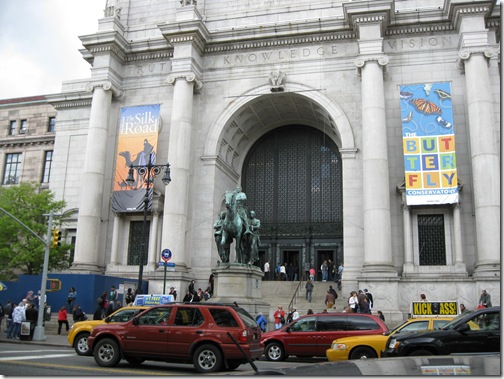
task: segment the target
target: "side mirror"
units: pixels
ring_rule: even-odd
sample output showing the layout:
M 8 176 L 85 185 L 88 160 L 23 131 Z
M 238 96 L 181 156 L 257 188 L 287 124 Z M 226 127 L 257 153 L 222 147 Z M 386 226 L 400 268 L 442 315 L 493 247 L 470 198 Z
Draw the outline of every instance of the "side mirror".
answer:
M 468 323 L 463 323 L 463 324 L 458 326 L 456 329 L 457 332 L 462 333 L 466 333 L 464 332 L 470 331 L 470 325 L 469 327 Z
M 111 321 L 111 317 L 109 316 L 107 316 L 104 320 L 105 323 L 109 323 Z

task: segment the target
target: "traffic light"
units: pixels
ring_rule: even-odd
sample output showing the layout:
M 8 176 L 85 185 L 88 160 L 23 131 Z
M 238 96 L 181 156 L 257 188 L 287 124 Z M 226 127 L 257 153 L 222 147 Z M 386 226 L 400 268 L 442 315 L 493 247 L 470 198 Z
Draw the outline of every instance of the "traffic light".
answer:
M 55 228 L 53 228 L 52 233 L 52 242 L 51 247 L 56 247 L 61 245 L 61 235 L 62 235 L 61 231 Z

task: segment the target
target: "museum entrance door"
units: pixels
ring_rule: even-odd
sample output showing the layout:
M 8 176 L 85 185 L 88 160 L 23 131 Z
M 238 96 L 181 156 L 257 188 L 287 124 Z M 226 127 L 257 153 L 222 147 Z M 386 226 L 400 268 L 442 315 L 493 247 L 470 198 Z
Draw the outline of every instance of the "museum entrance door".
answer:
M 242 187 L 247 196 L 247 209 L 254 212 L 261 223 L 261 249 L 266 251 L 261 260 L 271 259 L 273 268 L 280 261 L 297 263 L 298 278 L 302 277 L 305 263 L 310 262 L 319 272 L 322 257 L 328 256 L 334 262 L 337 254 L 335 246 L 340 246 L 339 254 L 343 254 L 342 168 L 341 155 L 334 141 L 321 131 L 312 127 L 297 124 L 279 127 L 267 133 L 255 142 L 244 160 L 242 175 Z

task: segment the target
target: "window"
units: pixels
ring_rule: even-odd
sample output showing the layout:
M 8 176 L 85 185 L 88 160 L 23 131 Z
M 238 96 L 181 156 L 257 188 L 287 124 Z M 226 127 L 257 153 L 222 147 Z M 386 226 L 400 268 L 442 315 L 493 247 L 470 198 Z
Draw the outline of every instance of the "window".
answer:
M 210 309 L 210 312 L 216 324 L 221 327 L 238 327 L 238 324 L 232 314 L 226 309 Z
M 111 316 L 110 322 L 126 322 L 132 319 L 139 311 L 138 309 L 124 309 L 126 310 L 121 310 L 113 315 L 114 316 Z
M 55 132 L 55 128 L 56 118 L 54 117 L 49 117 L 48 133 L 49 132 Z
M 150 223 L 151 222 L 147 221 L 145 236 L 145 247 L 142 247 L 142 235 L 143 221 L 131 221 L 130 225 L 129 242 L 129 247 L 127 263 L 129 265 L 139 265 L 142 248 L 144 249 L 143 254 L 143 265 L 147 264 L 147 256 L 149 239 L 150 229 Z
M 376 330 L 380 329 L 380 327 L 377 322 L 376 323 L 373 319 L 366 317 L 348 317 L 348 321 L 349 325 L 348 330 Z
M 204 323 L 204 318 L 199 309 L 195 308 L 184 308 L 182 307 L 177 309 L 177 312 L 175 316 L 175 325 L 182 326 L 198 326 Z
M 419 260 L 419 265 L 446 265 L 445 227 L 444 222 L 444 215 L 440 214 L 418 215 L 418 226 Z
M 420 321 L 416 322 L 413 322 L 407 325 L 399 331 L 402 332 L 409 332 L 423 330 L 428 330 L 428 326 L 429 322 L 427 321 Z
M 19 134 L 26 134 L 28 125 L 27 122 L 27 120 L 21 120 L 20 123 L 20 127 Z
M 13 153 L 11 154 L 6 154 L 6 159 L 5 164 L 4 175 L 2 184 L 6 185 L 15 184 L 19 183 L 21 164 L 21 153 Z
M 13 121 L 10 121 L 9 131 L 9 135 L 15 135 L 16 133 L 17 123 L 14 119 Z
M 347 317 L 335 316 L 327 316 L 323 317 L 319 317 L 317 323 L 317 331 L 339 331 L 348 330 L 348 326 L 346 321 Z
M 139 317 L 139 325 L 155 325 L 166 324 L 169 320 L 172 308 L 155 308 Z
M 49 183 L 51 171 L 52 163 L 53 151 L 47 151 L 45 152 L 44 161 L 44 166 L 42 176 L 42 183 Z
M 313 316 L 309 317 L 306 317 L 300 320 L 293 323 L 289 328 L 292 332 L 312 332 L 316 331 L 316 318 Z

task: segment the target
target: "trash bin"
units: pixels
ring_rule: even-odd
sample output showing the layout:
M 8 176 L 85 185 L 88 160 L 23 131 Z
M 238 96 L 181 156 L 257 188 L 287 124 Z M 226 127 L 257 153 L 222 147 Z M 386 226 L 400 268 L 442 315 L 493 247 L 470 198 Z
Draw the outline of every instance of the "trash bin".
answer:
M 44 309 L 44 321 L 50 321 L 51 319 L 51 306 L 46 306 Z
M 26 340 L 24 341 L 30 340 L 30 327 L 31 323 L 28 321 L 26 321 L 21 323 L 20 340 Z

